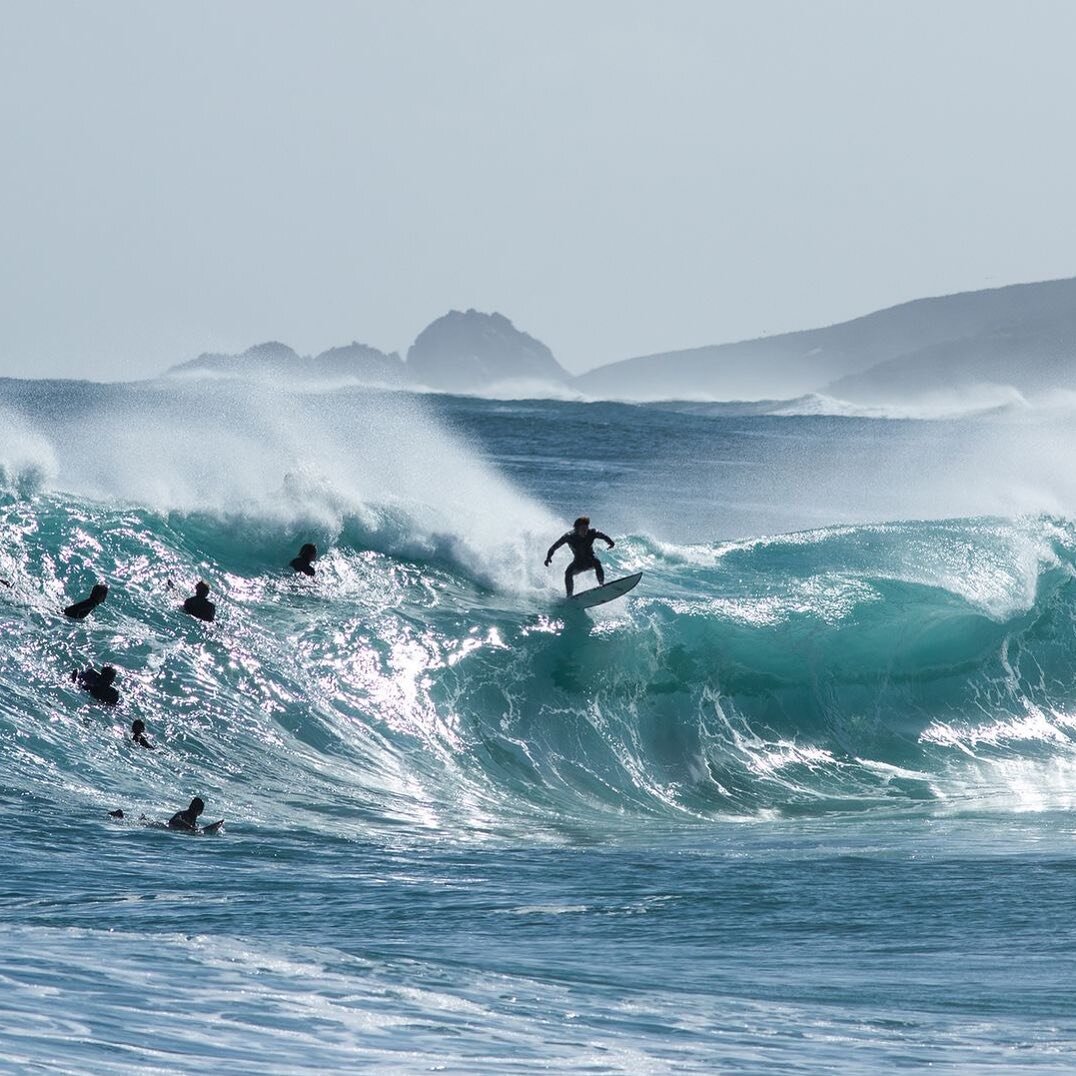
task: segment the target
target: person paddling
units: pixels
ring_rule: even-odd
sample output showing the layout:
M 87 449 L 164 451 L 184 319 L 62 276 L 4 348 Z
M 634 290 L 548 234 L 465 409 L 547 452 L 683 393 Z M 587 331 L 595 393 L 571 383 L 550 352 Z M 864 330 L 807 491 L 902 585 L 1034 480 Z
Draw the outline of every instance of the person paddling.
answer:
M 109 593 L 107 585 L 99 583 L 93 587 L 88 597 L 66 607 L 63 611 L 67 617 L 81 620 L 86 618 L 94 609 L 105 601 Z
M 313 566 L 313 562 L 317 557 L 318 553 L 317 548 L 313 543 L 308 543 L 303 545 L 298 556 L 290 561 L 290 567 L 295 571 L 311 577 L 315 576 L 315 570 Z
M 582 516 L 574 521 L 573 529 L 562 536 L 549 548 L 544 565 L 549 568 L 555 551 L 563 545 L 568 545 L 573 554 L 573 559 L 566 569 L 564 578 L 567 596 L 572 597 L 574 586 L 574 576 L 582 572 L 595 571 L 599 586 L 604 584 L 604 568 L 593 552 L 594 542 L 599 539 L 605 541 L 609 550 L 615 546 L 615 542 L 605 534 L 590 527 L 590 517 Z
M 91 667 L 81 671 L 73 671 L 70 678 L 90 694 L 96 701 L 109 705 L 116 705 L 120 700 L 119 691 L 113 686 L 117 673 L 113 666 L 105 665 L 99 671 Z
M 199 828 L 198 819 L 205 809 L 204 801 L 199 797 L 195 797 L 186 809 L 175 813 L 168 821 L 167 828 L 192 833 L 209 835 L 218 833 L 225 823 L 222 819 Z
M 197 819 L 203 813 L 205 805 L 203 800 L 196 796 L 185 810 L 177 811 L 169 820 L 167 824 L 168 828 L 194 832 L 198 831 Z
M 207 598 L 211 587 L 204 581 L 199 581 L 196 586 L 194 595 L 186 599 L 183 605 L 184 612 L 191 616 L 206 622 L 214 622 L 216 605 Z
M 148 740 L 145 734 L 145 723 L 140 719 L 135 719 L 132 724 L 131 731 L 132 735 L 131 738 L 133 743 L 143 748 L 154 750 L 154 745 Z

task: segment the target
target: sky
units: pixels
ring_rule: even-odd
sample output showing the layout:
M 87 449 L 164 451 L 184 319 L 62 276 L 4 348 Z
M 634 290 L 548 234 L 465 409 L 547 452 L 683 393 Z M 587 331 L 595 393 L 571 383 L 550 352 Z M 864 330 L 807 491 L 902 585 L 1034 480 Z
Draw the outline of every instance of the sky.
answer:
M 497 310 L 546 343 L 573 373 L 621 358 L 827 324 L 916 297 L 1076 274 L 1076 144 L 1071 135 L 1076 7 L 1067 0 L 891 0 L 738 0 L 474 0 L 89 2 L 0 0 L 0 376 L 136 379 L 207 350 L 233 351 L 273 338 L 309 354 L 352 340 L 403 353 L 423 326 L 449 309 Z

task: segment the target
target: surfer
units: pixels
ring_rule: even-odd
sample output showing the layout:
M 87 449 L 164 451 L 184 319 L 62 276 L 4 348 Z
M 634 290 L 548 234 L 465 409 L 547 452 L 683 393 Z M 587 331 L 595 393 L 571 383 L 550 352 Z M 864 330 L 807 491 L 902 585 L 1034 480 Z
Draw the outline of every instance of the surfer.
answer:
M 303 545 L 298 556 L 291 561 L 290 565 L 293 570 L 311 577 L 315 576 L 315 570 L 313 566 L 313 561 L 317 558 L 318 552 L 316 547 L 313 543 L 308 543 Z
M 545 561 L 545 566 L 549 567 L 556 550 L 563 545 L 567 544 L 573 552 L 573 559 L 565 571 L 565 585 L 568 598 L 573 595 L 574 583 L 574 576 L 579 573 L 593 570 L 596 574 L 599 586 L 604 585 L 604 571 L 601 563 L 594 554 L 593 548 L 594 542 L 598 539 L 605 541 L 609 549 L 614 548 L 615 542 L 603 533 L 591 528 L 589 517 L 583 516 L 575 520 L 572 530 L 563 535 L 549 548 Z
M 169 820 L 167 824 L 167 828 L 193 832 L 198 832 L 197 818 L 203 813 L 205 806 L 204 801 L 199 797 L 194 797 L 187 809 L 176 812 Z
M 199 581 L 196 586 L 194 595 L 186 599 L 183 605 L 184 612 L 191 616 L 207 622 L 213 622 L 215 618 L 215 604 L 207 599 L 210 589 L 209 585 L 203 581 Z
M 219 833 L 224 824 L 224 818 L 199 828 L 197 820 L 204 810 L 204 801 L 199 797 L 194 797 L 187 809 L 175 813 L 167 824 L 167 828 L 187 832 L 204 835 L 213 835 Z
M 118 690 L 112 686 L 116 676 L 116 669 L 109 665 L 104 665 L 99 672 L 92 667 L 79 671 L 73 671 L 70 678 L 90 694 L 95 700 L 108 705 L 116 705 L 120 699 Z
M 80 620 L 86 618 L 96 607 L 104 602 L 109 594 L 107 585 L 99 583 L 93 587 L 88 597 L 65 608 L 64 612 L 67 617 Z
M 154 749 L 154 745 L 148 741 L 145 735 L 145 727 L 144 722 L 140 719 L 135 719 L 132 724 L 131 730 L 132 734 L 132 742 L 146 749 Z

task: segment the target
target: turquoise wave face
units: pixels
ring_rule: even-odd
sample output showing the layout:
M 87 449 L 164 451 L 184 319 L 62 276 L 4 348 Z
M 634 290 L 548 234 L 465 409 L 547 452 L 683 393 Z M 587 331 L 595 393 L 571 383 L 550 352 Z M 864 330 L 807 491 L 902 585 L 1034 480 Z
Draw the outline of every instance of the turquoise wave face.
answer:
M 1067 713 L 1073 702 L 1074 532 L 1069 524 L 1046 517 L 842 527 L 745 542 L 674 547 L 640 535 L 620 539 L 616 569 L 646 572 L 638 598 L 591 616 L 562 617 L 551 585 L 499 587 L 466 566 L 482 559 L 473 547 L 417 538 L 410 557 L 370 547 L 369 536 L 390 533 L 376 506 L 340 519 L 311 582 L 280 570 L 307 533 L 298 517 L 289 523 L 108 505 L 51 492 L 28 499 L 8 494 L 0 508 L 5 543 L 0 573 L 14 584 L 0 596 L 0 624 L 10 644 L 0 657 L 0 737 L 9 760 L 8 795 L 70 804 L 131 805 L 163 815 L 195 789 L 220 813 L 257 822 L 361 834 L 383 829 L 476 836 L 548 829 L 550 833 L 637 824 L 640 819 L 704 820 L 721 817 L 871 808 L 962 795 L 1012 767 L 1071 758 Z M 67 680 L 71 669 L 105 661 L 118 666 L 124 703 L 116 713 L 97 706 Z M 87 622 L 69 622 L 57 612 L 99 578 L 111 584 L 110 599 Z M 220 613 L 211 627 L 192 620 L 178 610 L 198 578 L 210 580 Z M 137 717 L 166 749 L 129 766 L 127 727 Z
M 360 833 L 380 828 L 474 835 L 634 825 L 640 819 L 700 820 L 1007 796 L 1063 778 L 1071 757 L 1074 531 L 1066 520 L 1043 513 L 833 526 L 715 542 L 769 511 L 777 523 L 789 518 L 791 497 L 767 509 L 761 495 L 808 473 L 828 474 L 853 444 L 861 458 L 908 461 L 914 446 L 952 445 L 955 461 L 983 453 L 986 440 L 1018 445 L 1023 427 L 903 424 L 802 417 L 701 417 L 663 409 L 431 399 L 363 392 L 283 393 L 237 384 L 90 385 L 10 381 L 0 384 L 0 579 L 0 626 L 11 643 L 0 656 L 0 735 L 11 763 L 9 794 L 166 812 L 199 789 L 219 814 Z M 578 510 L 620 537 L 607 562 L 610 573 L 645 572 L 631 600 L 569 620 L 555 608 L 561 571 L 543 569 L 544 549 Z M 107 661 L 121 669 L 122 710 L 103 712 L 68 680 L 73 668 Z M 73 624 L 58 611 L 100 579 L 111 584 L 110 600 L 89 620 Z M 208 628 L 178 612 L 199 577 L 210 581 L 220 617 Z M 168 750 L 128 766 L 126 728 L 137 717 Z M 322 547 L 316 582 L 293 577 L 282 568 L 306 540 Z M 799 492 L 809 517 L 823 513 L 819 486 Z M 701 492 L 720 479 L 721 499 Z

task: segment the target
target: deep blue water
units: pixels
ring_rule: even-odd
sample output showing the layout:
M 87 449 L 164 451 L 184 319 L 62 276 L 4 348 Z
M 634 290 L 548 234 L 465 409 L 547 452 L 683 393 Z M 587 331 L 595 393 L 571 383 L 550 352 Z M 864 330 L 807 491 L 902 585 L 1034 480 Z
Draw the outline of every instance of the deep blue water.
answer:
M 301 394 L 227 383 L 99 384 L 0 382 L 0 579 L 0 739 L 6 840 L 0 853 L 0 1062 L 8 1071 L 141 1072 L 485 1071 L 732 1072 L 1071 1070 L 1076 889 L 1073 716 L 1076 699 L 1076 526 L 1070 521 L 1066 415 L 1000 414 L 942 422 L 743 412 L 722 408 L 425 398 L 347 390 Z M 582 511 L 617 538 L 608 573 L 645 572 L 631 600 L 567 620 L 556 606 L 562 565 L 543 569 L 544 548 Z M 218 838 L 188 837 L 138 824 L 165 818 L 197 794 L 227 826 Z M 120 668 L 121 707 L 102 708 L 69 682 L 71 668 L 108 661 Z M 211 582 L 219 621 L 206 627 L 177 612 L 198 577 Z M 110 600 L 82 624 L 58 614 L 100 578 L 111 586 Z M 315 581 L 294 578 L 281 567 L 307 539 L 322 547 Z M 130 745 L 126 728 L 143 718 L 156 752 Z

